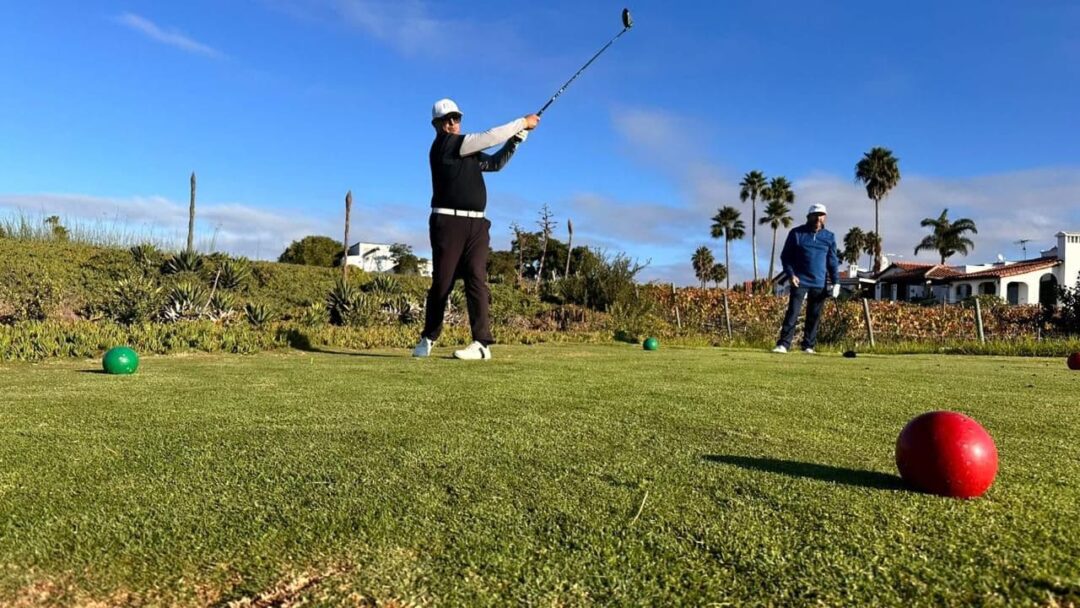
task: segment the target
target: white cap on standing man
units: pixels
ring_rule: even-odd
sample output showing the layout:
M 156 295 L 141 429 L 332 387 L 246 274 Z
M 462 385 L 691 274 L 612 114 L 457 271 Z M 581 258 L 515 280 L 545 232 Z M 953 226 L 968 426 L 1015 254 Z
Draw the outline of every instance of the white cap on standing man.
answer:
M 433 121 L 441 119 L 448 115 L 455 114 L 459 116 L 463 116 L 457 105 L 452 99 L 444 98 L 435 102 L 432 108 L 432 119 Z
M 827 210 L 825 204 L 814 204 L 809 207 L 808 215 L 812 215 L 817 214 L 827 215 Z

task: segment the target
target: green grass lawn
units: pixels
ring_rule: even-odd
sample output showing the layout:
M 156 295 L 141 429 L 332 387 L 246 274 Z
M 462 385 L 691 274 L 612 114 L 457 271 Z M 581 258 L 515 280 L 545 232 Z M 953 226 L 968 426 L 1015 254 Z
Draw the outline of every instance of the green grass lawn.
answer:
M 239 599 L 267 607 L 305 600 L 316 605 L 574 606 L 583 605 L 1067 605 L 1080 601 L 1080 377 L 1060 360 L 994 357 L 785 355 L 721 349 L 665 348 L 650 354 L 630 345 L 497 347 L 493 361 L 413 360 L 403 351 L 145 358 L 136 376 L 106 376 L 95 361 L 0 365 L 0 604 L 222 605 Z M 996 483 L 983 499 L 962 502 L 909 492 L 900 486 L 892 459 L 895 437 L 909 418 L 931 409 L 955 409 L 976 417 L 996 439 L 1002 464 Z

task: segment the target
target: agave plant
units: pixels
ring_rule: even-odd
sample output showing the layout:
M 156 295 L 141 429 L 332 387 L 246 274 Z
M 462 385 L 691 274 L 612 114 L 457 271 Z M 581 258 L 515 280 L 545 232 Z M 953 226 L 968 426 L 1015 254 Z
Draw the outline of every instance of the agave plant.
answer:
M 416 322 L 422 318 L 423 314 L 423 310 L 421 306 L 404 295 L 389 298 L 384 301 L 382 305 L 382 310 L 388 322 L 398 322 L 404 324 L 411 324 Z
M 207 297 L 205 289 L 202 285 L 188 281 L 183 281 L 175 285 L 167 292 L 160 316 L 167 321 L 187 320 L 200 318 L 204 315 Z
M 310 304 L 301 311 L 298 317 L 298 321 L 302 324 L 308 326 L 317 326 L 326 324 L 328 320 L 327 308 L 324 304 L 316 302 Z
M 258 327 L 268 324 L 272 320 L 273 316 L 269 308 L 264 304 L 257 304 L 249 302 L 244 307 L 244 314 L 249 324 Z
M 219 267 L 219 273 L 217 279 L 219 288 L 233 290 L 237 290 L 245 287 L 251 275 L 251 269 L 247 258 L 240 258 L 234 259 L 225 259 Z
M 163 257 L 162 253 L 155 245 L 148 243 L 133 246 L 129 249 L 134 265 L 145 273 L 151 269 L 160 267 Z
M 448 305 L 444 313 L 444 322 L 451 325 L 460 324 L 465 318 L 467 300 L 464 291 L 460 288 L 454 288 L 451 292 L 448 301 Z
M 364 285 L 363 290 L 368 293 L 384 295 L 395 295 L 401 293 L 402 289 L 400 282 L 394 276 L 383 274 L 377 274 L 369 282 Z
M 205 307 L 204 314 L 206 317 L 214 321 L 224 321 L 229 319 L 235 315 L 234 302 L 233 298 L 230 294 L 220 291 L 215 291 Z
M 374 300 L 370 299 L 354 285 L 338 279 L 326 297 L 326 310 L 329 314 L 330 322 L 336 325 L 363 325 L 367 321 Z
M 108 297 L 102 307 L 104 315 L 122 324 L 131 324 L 150 320 L 157 308 L 161 292 L 161 288 L 152 280 L 140 274 L 135 274 L 127 278 L 120 279 L 111 289 Z
M 203 267 L 203 260 L 201 255 L 197 252 L 184 250 L 174 255 L 166 262 L 163 270 L 167 274 L 175 274 L 183 272 L 197 272 Z

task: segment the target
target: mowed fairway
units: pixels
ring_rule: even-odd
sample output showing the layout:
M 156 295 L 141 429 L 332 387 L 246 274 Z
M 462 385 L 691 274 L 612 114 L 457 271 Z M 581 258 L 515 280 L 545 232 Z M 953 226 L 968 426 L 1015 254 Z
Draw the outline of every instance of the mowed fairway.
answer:
M 1080 378 L 1060 360 L 978 357 L 808 355 L 662 346 L 654 353 L 630 345 L 497 347 L 493 361 L 466 363 L 440 358 L 413 360 L 403 351 L 146 358 L 134 377 L 106 376 L 94 361 L 0 366 L 0 604 L 216 605 L 247 598 L 257 605 L 284 605 L 303 600 L 319 605 L 569 606 L 590 605 L 1066 605 L 1080 600 Z M 894 474 L 893 443 L 907 419 L 931 409 L 956 409 L 977 418 L 996 440 L 1002 466 L 986 497 L 967 502 L 905 491 Z

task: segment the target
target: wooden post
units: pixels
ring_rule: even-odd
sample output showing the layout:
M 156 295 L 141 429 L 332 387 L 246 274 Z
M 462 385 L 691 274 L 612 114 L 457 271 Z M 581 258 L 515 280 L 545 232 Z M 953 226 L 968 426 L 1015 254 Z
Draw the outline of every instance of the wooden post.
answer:
M 196 177 L 195 172 L 192 172 L 190 179 L 190 193 L 189 218 L 186 248 L 188 254 L 193 253 L 193 239 L 195 210 L 196 188 Z
M 352 201 L 351 190 L 347 192 L 345 200 L 345 216 L 344 239 L 344 255 L 342 259 L 342 280 L 347 282 L 348 265 L 347 261 L 349 246 L 349 241 L 350 221 Z
M 864 317 L 864 321 L 871 348 L 875 347 L 875 342 L 870 312 L 869 301 L 867 298 L 862 298 Z
M 677 294 L 672 281 L 671 286 L 671 291 L 673 299 L 673 305 L 677 323 L 677 326 L 680 331 L 682 330 L 681 319 L 679 310 L 677 302 Z
M 985 344 L 985 338 L 982 314 L 980 301 L 976 297 L 975 302 L 975 316 L 977 337 L 981 343 Z
M 570 275 L 570 265 L 572 250 L 573 228 L 571 220 L 568 217 L 567 221 L 568 235 L 569 233 L 566 265 L 564 274 L 564 278 L 568 278 Z
M 733 339 L 733 335 L 731 322 L 729 304 L 727 292 L 725 291 L 723 294 L 723 300 L 725 315 L 726 328 L 729 340 Z

